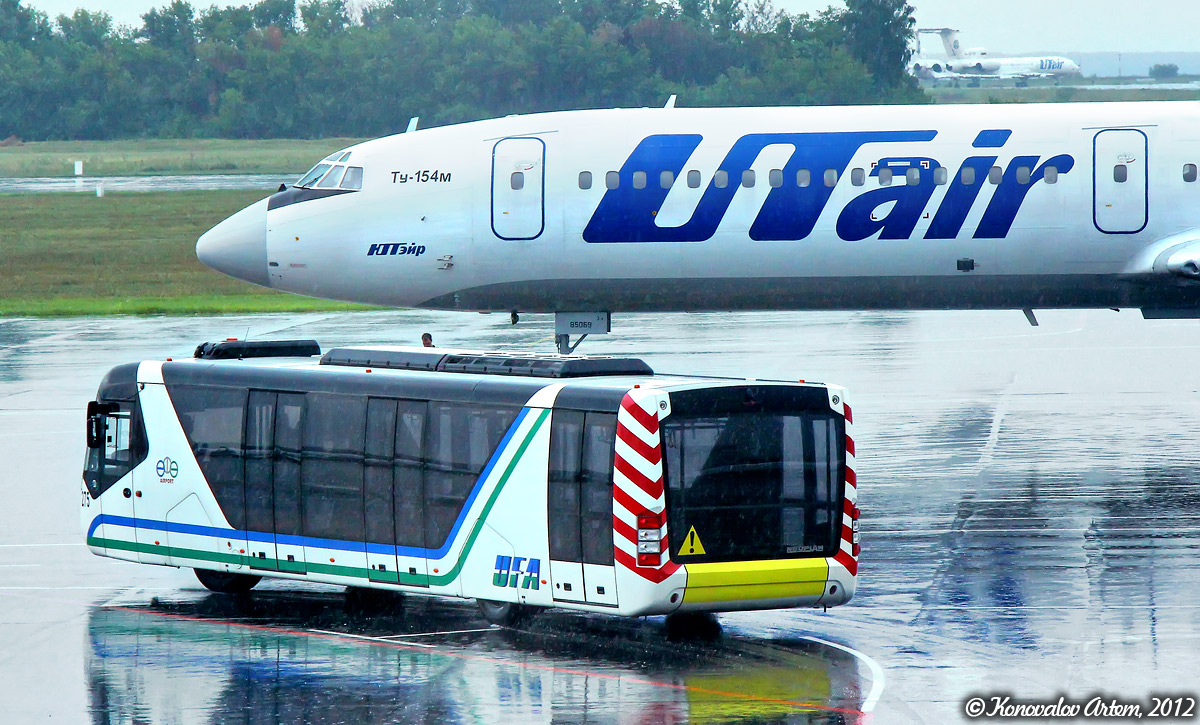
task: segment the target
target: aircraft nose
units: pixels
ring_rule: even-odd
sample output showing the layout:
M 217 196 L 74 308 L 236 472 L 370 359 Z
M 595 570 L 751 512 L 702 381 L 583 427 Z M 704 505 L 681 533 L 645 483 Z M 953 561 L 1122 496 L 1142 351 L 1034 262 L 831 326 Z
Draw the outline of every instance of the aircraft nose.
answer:
M 268 200 L 264 199 L 240 211 L 218 224 L 200 237 L 196 245 L 196 255 L 203 264 L 227 275 L 263 286 L 269 286 L 266 245 L 267 213 Z

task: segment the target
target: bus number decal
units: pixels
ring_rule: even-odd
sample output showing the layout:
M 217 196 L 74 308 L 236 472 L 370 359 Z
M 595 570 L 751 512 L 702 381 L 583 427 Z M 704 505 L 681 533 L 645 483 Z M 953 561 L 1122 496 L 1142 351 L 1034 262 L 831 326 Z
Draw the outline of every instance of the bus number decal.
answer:
M 493 580 L 493 586 L 517 588 L 519 579 L 521 589 L 540 590 L 540 559 L 497 555 Z

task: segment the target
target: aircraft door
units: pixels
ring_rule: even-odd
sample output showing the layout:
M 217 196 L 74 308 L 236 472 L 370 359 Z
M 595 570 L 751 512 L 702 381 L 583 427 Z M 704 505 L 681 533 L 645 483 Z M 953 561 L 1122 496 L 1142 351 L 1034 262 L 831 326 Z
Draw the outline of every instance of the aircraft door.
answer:
M 1112 129 L 1098 132 L 1094 139 L 1094 224 L 1098 230 L 1107 234 L 1130 234 L 1140 232 L 1148 223 L 1148 145 L 1146 133 L 1135 129 Z
M 545 226 L 544 192 L 545 143 L 539 138 L 503 138 L 495 145 L 493 152 L 491 200 L 492 204 L 492 231 L 498 238 L 508 240 L 531 240 L 540 236 Z

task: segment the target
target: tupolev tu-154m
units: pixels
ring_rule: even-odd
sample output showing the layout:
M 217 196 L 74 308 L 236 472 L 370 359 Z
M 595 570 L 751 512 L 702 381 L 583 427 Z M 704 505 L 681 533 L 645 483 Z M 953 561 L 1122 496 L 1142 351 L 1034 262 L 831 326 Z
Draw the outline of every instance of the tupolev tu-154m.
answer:
M 328 156 L 294 184 L 233 215 L 199 238 L 196 254 L 208 267 L 257 284 L 309 296 L 391 306 L 484 311 L 577 313 L 722 310 L 1140 308 L 1146 317 L 1200 317 L 1200 102 L 1165 102 L 873 107 L 674 108 L 672 99 L 665 108 L 587 110 L 521 115 L 413 131 L 368 141 Z

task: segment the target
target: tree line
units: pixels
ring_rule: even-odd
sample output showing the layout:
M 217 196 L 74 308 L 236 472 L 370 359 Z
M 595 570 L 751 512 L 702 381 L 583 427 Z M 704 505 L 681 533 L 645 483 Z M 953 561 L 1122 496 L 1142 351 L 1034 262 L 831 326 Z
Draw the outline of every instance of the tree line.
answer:
M 139 27 L 116 26 L 108 14 L 81 9 L 54 19 L 15 0 L 0 0 L 0 138 L 15 135 L 27 140 L 157 137 L 301 138 L 381 135 L 402 130 L 410 116 L 421 116 L 423 127 L 516 113 L 595 107 L 661 105 L 670 94 L 679 94 L 679 106 L 782 105 L 924 102 L 925 96 L 905 70 L 914 26 L 912 8 L 903 0 L 848 0 L 845 7 L 811 15 L 780 12 L 767 0 L 371 0 L 353 10 L 346 0 L 264 0 L 244 6 L 199 9 L 182 0 L 146 12 Z

